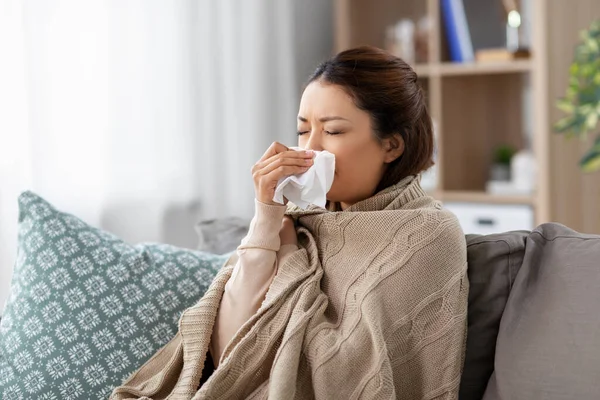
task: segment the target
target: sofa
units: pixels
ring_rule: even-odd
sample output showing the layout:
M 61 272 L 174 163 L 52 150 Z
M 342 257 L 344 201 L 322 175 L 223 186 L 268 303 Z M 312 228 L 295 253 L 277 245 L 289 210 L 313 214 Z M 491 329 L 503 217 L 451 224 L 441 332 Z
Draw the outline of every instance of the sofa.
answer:
M 0 321 L 0 398 L 4 400 L 23 399 L 74 399 L 107 398 L 113 388 L 125 379 L 173 336 L 181 313 L 201 297 L 220 267 L 248 231 L 248 221 L 240 219 L 203 221 L 196 226 L 199 239 L 197 251 L 158 243 L 131 245 L 111 234 L 57 209 L 35 193 L 25 192 L 19 198 L 19 247 L 9 296 Z M 581 234 L 559 224 L 544 224 L 529 232 L 510 232 L 484 236 L 466 235 L 470 284 L 466 352 L 460 391 L 460 400 L 559 399 L 600 399 L 600 317 L 600 236 Z
M 488 400 L 541 399 L 545 400 L 600 399 L 600 236 L 580 234 L 558 223 L 546 223 L 531 231 L 519 231 L 487 235 L 466 235 L 468 258 L 468 274 L 470 282 L 466 355 L 460 390 L 460 400 Z M 247 222 L 239 219 L 203 221 L 196 226 L 201 251 L 233 251 L 247 230 Z

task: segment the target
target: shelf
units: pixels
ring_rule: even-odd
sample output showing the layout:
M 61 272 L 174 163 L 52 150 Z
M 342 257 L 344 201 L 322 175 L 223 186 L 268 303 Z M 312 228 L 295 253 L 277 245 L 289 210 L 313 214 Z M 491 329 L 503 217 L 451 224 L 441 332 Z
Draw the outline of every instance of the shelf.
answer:
M 414 66 L 415 71 L 419 77 L 442 76 L 459 76 L 480 75 L 493 74 L 524 73 L 532 70 L 532 61 L 528 60 L 520 60 L 501 62 L 458 63 L 453 63 L 449 62 L 433 64 L 419 64 Z
M 493 195 L 485 192 L 471 191 L 437 191 L 434 195 L 435 197 L 443 202 L 468 202 L 479 203 L 502 204 L 519 204 L 532 205 L 536 202 L 532 195 Z

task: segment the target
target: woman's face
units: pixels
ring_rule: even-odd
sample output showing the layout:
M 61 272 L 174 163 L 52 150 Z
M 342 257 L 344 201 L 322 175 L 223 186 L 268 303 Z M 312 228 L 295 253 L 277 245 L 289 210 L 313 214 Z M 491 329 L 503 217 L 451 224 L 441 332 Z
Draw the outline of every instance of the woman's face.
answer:
M 309 84 L 302 95 L 298 117 L 299 147 L 318 151 L 326 150 L 335 155 L 335 172 L 333 184 L 327 195 L 329 201 L 341 203 L 342 209 L 373 195 L 386 169 L 387 164 L 391 162 L 401 154 L 403 150 L 393 149 L 388 140 L 379 141 L 373 133 L 369 114 L 355 106 L 353 99 L 339 86 L 321 82 L 317 80 Z

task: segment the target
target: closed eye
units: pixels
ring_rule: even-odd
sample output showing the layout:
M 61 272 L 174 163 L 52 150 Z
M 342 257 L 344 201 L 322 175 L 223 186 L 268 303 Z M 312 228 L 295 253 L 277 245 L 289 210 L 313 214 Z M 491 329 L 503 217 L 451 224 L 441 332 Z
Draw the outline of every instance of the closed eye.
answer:
M 303 135 L 309 132 L 310 131 L 298 131 L 297 134 L 299 136 Z
M 343 133 L 339 131 L 325 131 L 327 134 L 332 135 L 337 135 Z

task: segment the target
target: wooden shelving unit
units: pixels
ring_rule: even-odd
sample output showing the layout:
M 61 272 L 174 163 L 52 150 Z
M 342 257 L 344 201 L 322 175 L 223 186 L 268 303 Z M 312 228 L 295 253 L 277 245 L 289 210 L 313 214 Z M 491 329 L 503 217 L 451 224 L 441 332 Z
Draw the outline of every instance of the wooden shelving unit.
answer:
M 593 19 L 600 17 L 600 0 L 578 0 L 576 4 L 559 0 L 531 0 L 532 31 L 531 58 L 502 62 L 470 63 L 453 63 L 448 61 L 439 0 L 335 0 L 335 51 L 366 44 L 384 48 L 386 27 L 402 18 L 417 20 L 427 15 L 432 27 L 428 45 L 428 63 L 413 65 L 428 96 L 430 113 L 437 126 L 438 156 L 438 186 L 432 193 L 441 201 L 491 205 L 515 205 L 529 207 L 533 212 L 535 224 L 551 221 L 560 222 L 582 232 L 600 233 L 600 173 L 585 175 L 579 169 L 577 163 L 587 145 L 576 140 L 570 141 L 552 132 L 552 123 L 561 117 L 554 105 L 557 98 L 563 96 L 566 88 L 568 70 L 581 30 L 589 26 Z M 529 196 L 491 195 L 485 191 L 494 148 L 501 144 L 509 144 L 521 150 L 527 146 L 528 132 L 538 171 L 536 191 Z

